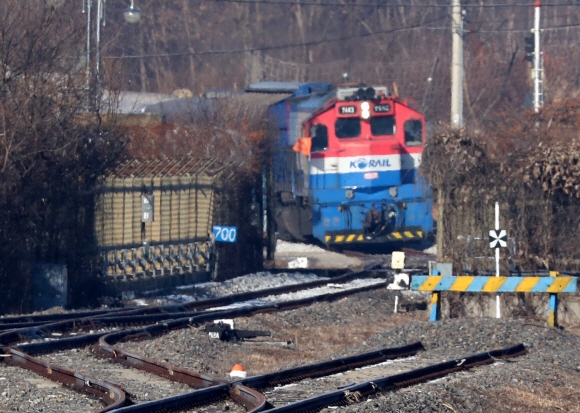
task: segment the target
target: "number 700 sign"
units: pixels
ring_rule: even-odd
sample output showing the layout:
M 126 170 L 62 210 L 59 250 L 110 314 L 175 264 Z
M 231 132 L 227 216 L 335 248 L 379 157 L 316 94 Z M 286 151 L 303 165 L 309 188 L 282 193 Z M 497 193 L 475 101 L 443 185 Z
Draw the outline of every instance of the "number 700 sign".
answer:
M 229 242 L 233 243 L 237 241 L 237 227 L 233 227 L 213 225 L 213 232 L 215 235 L 215 241 L 220 242 Z

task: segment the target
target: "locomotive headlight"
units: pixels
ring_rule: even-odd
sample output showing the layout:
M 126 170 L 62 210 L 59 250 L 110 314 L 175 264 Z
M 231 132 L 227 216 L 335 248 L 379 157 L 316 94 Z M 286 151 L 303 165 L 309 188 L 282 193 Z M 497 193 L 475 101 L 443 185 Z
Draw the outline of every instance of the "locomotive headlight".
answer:
M 362 101 L 360 105 L 361 111 L 361 118 L 365 120 L 369 119 L 370 117 L 370 106 L 369 102 L 365 101 L 363 103 Z

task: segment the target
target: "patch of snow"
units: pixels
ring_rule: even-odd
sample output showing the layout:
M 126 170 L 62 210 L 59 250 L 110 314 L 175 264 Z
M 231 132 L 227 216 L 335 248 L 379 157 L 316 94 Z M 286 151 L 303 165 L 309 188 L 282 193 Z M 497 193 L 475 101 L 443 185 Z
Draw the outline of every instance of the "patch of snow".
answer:
M 425 253 L 430 254 L 437 255 L 437 245 L 434 245 L 430 247 L 422 251 Z
M 275 387 L 272 391 L 272 392 L 283 389 L 291 387 L 299 386 L 297 385 L 299 384 L 293 383 L 285 385 Z
M 180 294 L 172 294 L 161 297 L 156 297 L 158 304 L 170 302 L 177 303 L 183 303 L 211 299 L 234 294 L 267 289 L 290 285 L 305 283 L 322 279 L 329 279 L 326 277 L 320 277 L 312 273 L 308 274 L 290 272 L 286 273 L 274 274 L 266 271 L 242 276 L 221 282 L 209 282 L 191 285 L 181 286 L 176 288 L 177 291 L 191 290 Z M 146 305 L 147 300 L 132 300 L 136 305 Z
M 273 303 L 287 301 L 303 299 L 336 292 L 336 284 L 329 284 L 325 286 L 297 292 L 270 296 L 254 300 L 232 304 L 227 306 L 211 308 L 207 310 L 213 311 L 237 308 L 248 306 L 262 306 Z M 351 281 L 352 282 L 342 284 L 342 290 L 347 290 L 359 288 L 366 286 L 381 284 L 385 283 L 384 279 L 378 279 L 359 279 Z
M 326 252 L 326 250 L 314 245 L 305 244 L 299 243 L 293 243 L 281 240 L 277 240 L 276 252 L 292 253 L 315 252 Z
M 429 381 L 426 382 L 427 384 L 436 383 L 441 381 L 445 379 L 445 377 L 441 377 L 443 378 L 439 378 Z
M 377 364 L 361 367 L 354 370 L 362 370 L 372 368 L 379 366 L 388 365 L 398 363 L 406 362 L 414 360 L 418 358 L 415 356 L 412 356 L 404 358 L 391 360 L 389 360 Z
M 162 297 L 166 299 L 178 303 L 184 303 L 194 301 L 195 301 L 201 298 L 198 297 L 193 297 L 189 295 L 184 294 L 180 294 L 176 295 L 177 294 L 173 294 Z

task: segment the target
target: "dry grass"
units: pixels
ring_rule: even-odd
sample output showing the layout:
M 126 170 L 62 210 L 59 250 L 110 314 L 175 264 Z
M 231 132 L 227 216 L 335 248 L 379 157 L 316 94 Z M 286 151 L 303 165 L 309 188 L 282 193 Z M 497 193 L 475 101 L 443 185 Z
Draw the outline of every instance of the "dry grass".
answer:
M 525 390 L 521 388 L 507 387 L 498 391 L 494 396 L 501 407 L 500 411 L 508 411 L 532 413 L 557 412 L 580 412 L 580 392 L 576 389 L 580 382 L 577 377 L 570 377 L 573 381 L 566 387 L 550 386 L 548 382 L 544 387 L 532 390 Z
M 544 377 L 553 377 L 553 381 L 544 380 L 540 383 L 523 381 L 521 380 L 503 388 L 498 386 L 487 389 L 482 388 L 478 383 L 470 382 L 465 383 L 468 388 L 482 400 L 485 407 L 483 411 L 539 413 L 552 412 L 580 412 L 580 376 L 572 371 L 559 368 L 545 370 L 539 367 L 539 370 L 544 370 Z
M 368 317 L 358 315 L 353 317 L 345 325 L 316 325 L 312 323 L 303 326 L 297 325 L 284 326 L 280 329 L 278 316 L 271 314 L 263 315 L 264 328 L 272 330 L 272 337 L 265 338 L 270 341 L 292 341 L 293 345 L 287 348 L 263 346 L 255 346 L 245 343 L 229 347 L 227 354 L 223 354 L 222 360 L 211 364 L 218 371 L 228 372 L 235 363 L 241 363 L 246 369 L 249 375 L 257 375 L 282 370 L 294 365 L 313 363 L 330 359 L 332 355 L 359 344 L 376 334 L 399 325 L 426 318 L 426 312 L 395 314 L 397 315 L 385 314 Z M 248 328 L 246 319 L 237 319 L 237 328 L 243 329 Z

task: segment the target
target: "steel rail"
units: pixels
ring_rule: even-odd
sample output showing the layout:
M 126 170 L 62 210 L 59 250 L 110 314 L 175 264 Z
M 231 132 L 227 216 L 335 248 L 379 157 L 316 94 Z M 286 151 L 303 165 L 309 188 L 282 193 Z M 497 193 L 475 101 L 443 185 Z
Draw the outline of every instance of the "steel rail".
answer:
M 158 376 L 174 381 L 186 384 L 197 389 L 228 383 L 227 381 L 211 376 L 202 374 L 184 369 L 176 366 L 123 350 L 123 349 L 106 343 L 107 336 L 100 337 L 99 344 L 92 347 L 93 353 L 102 358 L 107 358 L 111 359 L 115 362 L 137 369 L 149 372 Z
M 126 332 L 116 332 L 100 337 L 98 346 L 93 346 L 93 351 L 97 356 L 112 358 L 114 361 L 133 368 L 145 371 L 170 380 L 186 384 L 194 388 L 201 389 L 214 387 L 214 390 L 173 399 L 176 402 L 197 406 L 207 403 L 206 396 L 213 401 L 224 399 L 228 395 L 237 403 L 242 405 L 249 411 L 261 411 L 266 403 L 264 395 L 255 390 L 238 383 L 230 390 L 229 382 L 209 375 L 202 374 L 133 353 L 108 343 L 107 339 L 117 340 L 132 336 L 122 334 Z M 221 388 L 225 385 L 228 392 L 224 393 Z M 199 401 L 197 396 L 204 396 Z M 167 408 L 164 401 L 163 409 Z M 155 406 L 151 403 L 150 407 Z
M 285 311 L 319 302 L 336 300 L 354 294 L 384 287 L 383 282 L 372 285 L 314 296 L 281 303 L 269 303 L 258 306 L 248 306 L 232 310 L 200 311 L 181 313 L 173 313 L 138 315 L 121 315 L 80 319 L 71 319 L 43 325 L 11 330 L 0 333 L 0 346 L 6 346 L 13 345 L 23 340 L 37 339 L 46 337 L 54 333 L 62 333 L 76 331 L 80 328 L 87 328 L 96 329 L 117 327 L 121 325 L 143 325 L 159 323 L 166 324 L 174 320 L 179 320 L 179 325 L 183 325 L 183 320 L 195 319 L 202 321 L 209 321 L 219 318 L 246 316 L 262 312 Z
M 506 348 L 477 354 L 425 367 L 410 371 L 357 384 L 335 391 L 272 409 L 268 412 L 277 413 L 315 413 L 330 406 L 344 406 L 359 402 L 374 394 L 387 391 L 391 391 L 441 377 L 459 371 L 465 370 L 477 366 L 492 363 L 497 360 L 519 356 L 527 353 L 527 349 L 521 344 Z
M 377 264 L 358 271 L 351 271 L 339 276 L 303 283 L 270 288 L 262 290 L 239 293 L 223 297 L 189 302 L 178 305 L 174 304 L 140 309 L 118 309 L 87 311 L 67 314 L 29 315 L 0 318 L 0 332 L 49 324 L 53 324 L 60 321 L 94 319 L 99 319 L 122 316 L 126 317 L 142 315 L 143 316 L 152 315 L 151 322 L 155 322 L 164 315 L 176 313 L 190 313 L 216 307 L 225 306 L 239 302 L 275 295 L 285 294 L 324 286 L 330 282 L 337 283 L 345 283 L 358 278 L 373 277 L 372 270 Z
M 419 341 L 402 347 L 388 348 L 333 360 L 275 372 L 240 380 L 237 382 L 250 387 L 261 390 L 310 378 L 316 378 L 331 375 L 361 367 L 381 363 L 387 360 L 412 356 L 425 349 Z
M 231 383 L 174 366 L 125 352 L 112 344 L 123 340 L 153 337 L 164 333 L 171 329 L 202 323 L 220 318 L 245 316 L 263 312 L 282 311 L 311 304 L 315 302 L 336 300 L 345 296 L 377 288 L 383 288 L 383 283 L 347 290 L 287 302 L 216 311 L 210 311 L 186 313 L 171 313 L 140 315 L 125 315 L 130 312 L 116 312 L 114 316 L 103 314 L 93 318 L 63 320 L 56 323 L 11 330 L 0 334 L 0 344 L 4 345 L 24 339 L 38 339 L 57 332 L 71 331 L 89 327 L 93 329 L 108 327 L 122 323 L 140 323 L 157 321 L 157 323 L 144 328 L 111 332 L 104 332 L 57 339 L 50 341 L 20 345 L 16 348 L 4 347 L 3 349 L 9 356 L 10 362 L 27 359 L 27 363 L 21 362 L 15 364 L 40 374 L 45 377 L 71 385 L 77 389 L 100 397 L 108 406 L 104 411 L 108 411 L 114 398 L 114 409 L 125 404 L 125 395 L 115 397 L 115 389 L 121 390 L 113 385 L 108 393 L 104 391 L 109 384 L 77 373 L 73 371 L 45 363 L 19 350 L 34 353 L 44 353 L 63 348 L 73 348 L 84 347 L 99 342 L 99 351 L 107 352 L 120 362 L 149 371 L 169 379 L 184 382 L 194 387 L 213 389 L 199 394 L 203 400 L 197 399 L 196 392 L 186 393 L 181 400 L 177 395 L 172 403 L 181 403 L 195 405 L 206 403 L 204 398 L 213 393 L 211 400 L 223 399 L 225 392 L 218 390 L 225 384 L 228 388 L 228 395 L 237 403 L 244 405 L 248 411 L 261 411 L 265 405 L 265 400 L 262 394 L 238 382 Z M 220 299 L 209 300 L 211 305 L 224 304 Z M 253 293 L 244 293 L 238 296 L 252 299 Z M 295 285 L 291 288 L 301 290 L 305 285 Z M 327 284 L 328 280 L 320 280 L 315 283 Z M 226 301 L 233 299 L 227 296 Z M 277 288 L 271 290 L 281 291 Z
M 145 402 L 130 406 L 122 407 L 116 410 L 115 413 L 156 413 L 172 411 L 176 410 L 193 409 L 221 401 L 229 397 L 230 391 L 230 387 L 226 384 L 222 384 L 185 393 Z
M 124 405 L 126 401 L 126 396 L 124 391 L 119 387 L 111 383 L 90 377 L 65 368 L 48 363 L 13 348 L 9 348 L 5 353 L 6 357 L 2 357 L 6 363 L 26 369 L 53 381 L 59 382 L 78 391 L 95 396 L 102 400 L 106 405 L 106 407 L 99 412 L 108 412 Z
M 234 382 L 227 382 L 195 391 L 122 408 L 115 411 L 121 413 L 152 413 L 163 412 L 167 409 L 179 409 L 201 407 L 224 399 L 227 395 L 243 406 L 251 413 L 266 410 L 268 406 L 263 395 L 253 388 L 259 389 L 275 385 L 279 383 L 287 383 L 302 380 L 308 377 L 319 377 L 352 369 L 357 367 L 379 363 L 385 360 L 399 358 L 413 355 L 424 349 L 421 343 L 417 342 L 406 346 L 384 349 L 320 363 L 318 363 L 254 377 Z M 112 347 L 103 343 L 107 341 L 107 335 L 101 339 L 101 345 L 113 352 L 121 351 L 123 355 L 119 353 L 115 357 L 122 359 L 129 354 L 121 349 Z M 142 365 L 139 361 L 132 367 L 152 371 L 145 367 L 148 362 L 146 359 Z M 162 363 L 157 363 L 166 371 L 175 368 Z M 136 356 L 138 361 L 145 358 Z M 123 339 L 118 336 L 114 340 Z
M 33 315 L 33 314 L 17 316 L 5 317 L 0 317 L 0 328 L 3 328 L 9 325 L 21 325 L 28 326 L 33 323 L 53 322 L 66 319 L 75 318 L 82 318 L 117 312 L 126 310 L 124 309 L 104 309 L 102 310 L 85 311 L 68 313 L 48 314 L 43 314 Z

